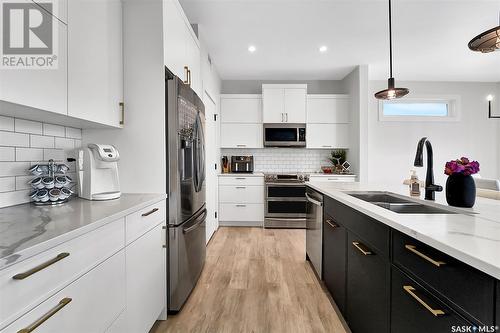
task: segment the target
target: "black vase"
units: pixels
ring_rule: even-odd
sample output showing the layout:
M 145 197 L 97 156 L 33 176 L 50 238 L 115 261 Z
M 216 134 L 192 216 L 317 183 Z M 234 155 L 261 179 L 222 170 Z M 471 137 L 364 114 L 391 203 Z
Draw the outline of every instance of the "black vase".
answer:
M 469 208 L 473 207 L 475 203 L 476 195 L 476 188 L 475 183 L 473 177 L 469 175 L 457 174 L 453 174 L 448 177 L 446 184 L 446 197 L 447 203 L 451 206 Z

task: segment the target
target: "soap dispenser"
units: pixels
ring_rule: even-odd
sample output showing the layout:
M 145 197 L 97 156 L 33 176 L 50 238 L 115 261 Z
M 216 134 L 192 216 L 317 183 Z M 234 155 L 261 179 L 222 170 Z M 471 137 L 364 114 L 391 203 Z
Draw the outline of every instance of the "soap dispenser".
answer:
M 420 184 L 420 180 L 419 182 L 418 176 L 415 170 L 411 170 L 410 183 L 409 188 L 410 186 L 410 194 L 411 196 L 420 197 L 421 193 Z

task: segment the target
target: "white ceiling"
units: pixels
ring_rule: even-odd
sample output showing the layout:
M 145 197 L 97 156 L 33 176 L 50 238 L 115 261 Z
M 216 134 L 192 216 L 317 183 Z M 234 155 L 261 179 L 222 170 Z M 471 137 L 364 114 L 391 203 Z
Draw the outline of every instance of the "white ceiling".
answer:
M 388 75 L 387 1 L 381 0 L 180 0 L 190 21 L 199 24 L 214 62 L 217 67 L 222 79 L 233 79 L 330 80 L 341 79 L 359 64 L 368 64 L 370 69 L 370 79 L 386 79 Z M 394 77 L 401 80 L 464 81 L 500 82 L 500 52 L 481 54 L 469 51 L 467 44 L 474 36 L 499 24 L 500 0 L 393 0 Z M 321 55 L 318 50 L 320 45 L 328 45 L 328 51 Z M 257 46 L 257 51 L 251 55 L 247 49 L 250 44 Z

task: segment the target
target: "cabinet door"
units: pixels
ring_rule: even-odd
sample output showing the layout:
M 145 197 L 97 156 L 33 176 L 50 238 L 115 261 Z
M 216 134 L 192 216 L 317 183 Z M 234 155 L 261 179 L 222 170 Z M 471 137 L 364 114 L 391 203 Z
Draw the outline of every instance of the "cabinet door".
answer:
M 347 232 L 345 228 L 334 221 L 329 216 L 325 216 L 323 228 L 323 279 L 327 288 L 341 312 L 344 313 L 345 309 L 346 291 L 346 252 Z
M 306 89 L 297 88 L 299 89 L 291 88 L 293 89 L 288 88 L 284 90 L 284 102 L 285 122 L 290 123 L 306 123 Z
M 263 123 L 280 123 L 285 122 L 285 116 L 284 89 L 280 88 L 267 88 L 263 90 Z
M 391 332 L 394 333 L 449 332 L 453 332 L 452 327 L 465 326 L 476 326 L 468 322 L 430 292 L 393 266 L 392 270 L 391 315 Z M 465 332 L 457 330 L 455 332 Z
M 67 105 L 68 101 L 67 96 L 68 57 L 67 42 L 67 26 L 54 17 L 50 16 L 46 19 L 52 18 L 52 25 L 57 28 L 57 40 L 53 42 L 57 52 L 57 68 L 45 69 L 18 69 L 14 68 L 10 69 L 0 69 L 0 100 L 35 108 L 60 114 L 67 115 Z M 30 4 L 32 2 L 25 0 L 20 3 Z M 40 8 L 36 5 L 32 4 L 36 8 Z
M 249 97 L 239 96 L 233 96 L 235 97 L 227 96 L 221 97 L 220 111 L 221 115 L 221 122 L 226 123 L 262 123 L 262 99 L 261 95 L 247 96 Z
M 164 61 L 167 68 L 180 78 L 185 81 L 187 80 L 186 73 L 184 67 L 187 66 L 186 57 L 187 52 L 186 35 L 186 29 L 184 20 L 178 8 L 177 0 L 163 0 L 163 9 L 164 41 Z
M 316 123 L 320 124 L 325 123 L 349 123 L 349 98 L 346 96 L 336 96 L 332 95 L 328 96 L 322 95 L 317 96 L 313 95 L 308 95 L 307 100 L 307 123 Z
M 185 34 L 186 32 L 186 37 L 187 63 L 188 68 L 189 72 L 189 78 L 192 88 L 200 98 L 203 98 L 202 91 L 201 69 L 200 50 L 199 46 L 197 42 L 191 32 L 191 27 L 186 25 Z
M 35 333 L 71 332 L 76 333 L 104 332 L 125 308 L 125 259 L 124 250 L 121 251 L 112 256 L 35 308 L 3 330 L 2 333 L 25 332 L 32 332 L 21 330 L 31 326 L 42 318 L 48 318 L 37 327 Z
M 307 148 L 321 149 L 344 148 L 349 148 L 349 124 L 307 124 L 306 133 L 306 140 Z
M 390 262 L 381 254 L 376 252 L 364 241 L 352 233 L 348 231 L 347 256 L 347 290 L 346 319 L 353 333 L 363 333 L 367 332 L 376 333 L 387 333 L 389 329 L 389 299 L 390 277 Z
M 262 128 L 262 124 L 221 124 L 221 148 L 263 148 Z
M 69 59 L 68 74 L 68 115 L 78 118 L 117 127 L 120 125 L 121 111 L 119 103 L 123 101 L 123 63 L 122 40 L 122 8 L 120 0 L 97 1 L 93 0 L 71 0 L 68 5 L 68 49 Z M 87 20 L 92 16 L 92 24 Z
M 157 226 L 127 246 L 126 250 L 127 312 L 127 324 L 128 332 L 148 332 L 166 305 L 166 258 L 164 245 L 166 244 L 165 236 L 164 223 Z

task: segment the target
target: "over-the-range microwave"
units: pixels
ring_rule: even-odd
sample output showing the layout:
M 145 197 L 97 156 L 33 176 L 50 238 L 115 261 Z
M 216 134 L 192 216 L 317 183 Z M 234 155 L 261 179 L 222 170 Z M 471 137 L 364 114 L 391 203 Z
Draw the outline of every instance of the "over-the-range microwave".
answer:
M 263 131 L 263 139 L 265 147 L 306 147 L 306 128 L 305 124 L 272 123 L 274 124 L 264 124 Z

